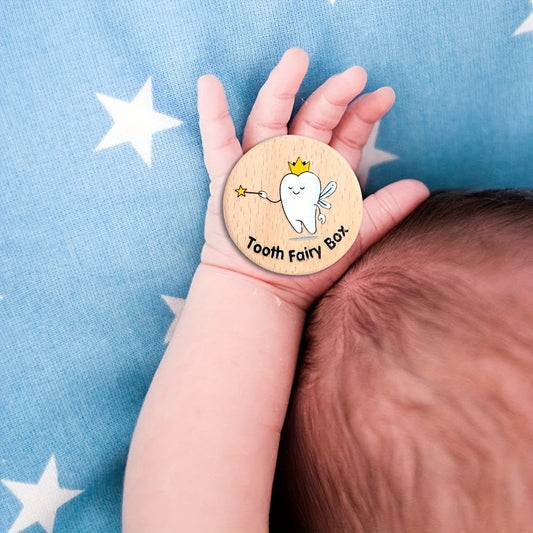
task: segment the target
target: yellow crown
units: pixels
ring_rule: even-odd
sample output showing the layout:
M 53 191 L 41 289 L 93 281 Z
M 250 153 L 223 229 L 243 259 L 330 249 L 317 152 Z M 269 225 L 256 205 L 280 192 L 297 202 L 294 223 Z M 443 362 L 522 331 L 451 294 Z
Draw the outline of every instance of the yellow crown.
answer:
M 296 175 L 299 175 L 304 172 L 309 170 L 310 164 L 310 162 L 302 162 L 301 158 L 299 156 L 297 160 L 295 163 L 288 162 L 289 167 L 291 172 Z

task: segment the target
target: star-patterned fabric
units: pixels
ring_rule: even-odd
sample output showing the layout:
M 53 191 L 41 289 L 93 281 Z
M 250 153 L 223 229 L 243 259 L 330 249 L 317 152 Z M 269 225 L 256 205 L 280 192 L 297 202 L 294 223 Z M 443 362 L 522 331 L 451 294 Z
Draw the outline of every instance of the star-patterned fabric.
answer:
M 297 98 L 297 107 L 329 76 L 358 63 L 369 72 L 368 91 L 387 84 L 396 90 L 397 103 L 375 128 L 363 154 L 359 175 L 366 194 L 402 177 L 418 177 L 433 189 L 464 187 L 473 188 L 533 187 L 533 4 L 528 0 L 429 1 L 314 0 L 132 1 L 71 2 L 3 2 L 0 35 L 0 323 L 0 532 L 119 532 L 122 483 L 129 442 L 144 395 L 174 329 L 200 255 L 208 182 L 203 163 L 196 108 L 196 81 L 201 74 L 214 73 L 222 79 L 239 135 L 260 86 L 287 47 L 300 46 L 310 54 L 311 67 Z

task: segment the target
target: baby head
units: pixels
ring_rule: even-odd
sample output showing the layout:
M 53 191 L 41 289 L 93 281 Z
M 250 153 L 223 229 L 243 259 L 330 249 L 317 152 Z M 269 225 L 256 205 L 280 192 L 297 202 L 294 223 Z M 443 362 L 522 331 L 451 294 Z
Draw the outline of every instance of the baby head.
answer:
M 533 285 L 533 193 L 502 191 L 475 193 L 442 193 L 432 196 L 395 229 L 365 254 L 321 299 L 310 314 L 298 374 L 281 443 L 273 501 L 273 526 L 281 508 L 293 514 L 297 527 L 290 531 L 389 533 L 512 532 L 530 531 L 533 523 Z

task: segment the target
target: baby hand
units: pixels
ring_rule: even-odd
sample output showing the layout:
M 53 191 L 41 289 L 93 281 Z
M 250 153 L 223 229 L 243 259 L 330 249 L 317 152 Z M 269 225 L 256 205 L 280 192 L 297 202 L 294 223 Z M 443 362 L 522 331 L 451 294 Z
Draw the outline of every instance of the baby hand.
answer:
M 367 77 L 365 70 L 358 65 L 330 78 L 310 95 L 289 125 L 295 97 L 306 72 L 309 60 L 307 54 L 301 49 L 293 48 L 286 52 L 259 92 L 246 124 L 241 145 L 236 137 L 222 85 L 214 75 L 202 76 L 198 82 L 198 106 L 205 164 L 211 179 L 209 199 L 205 226 L 205 243 L 202 253 L 202 265 L 232 271 L 269 286 L 279 298 L 307 309 L 311 303 L 339 278 L 354 260 L 402 219 L 428 195 L 428 190 L 422 183 L 412 180 L 404 180 L 390 185 L 365 199 L 362 223 L 358 238 L 348 253 L 334 265 L 318 273 L 305 276 L 288 276 L 272 273 L 257 266 L 243 256 L 231 241 L 225 229 L 222 213 L 222 198 L 225 181 L 234 165 L 245 152 L 258 143 L 273 137 L 288 134 L 304 135 L 326 143 L 342 154 L 356 172 L 363 149 L 375 124 L 393 105 L 395 97 L 392 88 L 384 87 L 354 99 L 363 91 Z M 266 192 L 259 191 L 260 198 L 267 198 Z

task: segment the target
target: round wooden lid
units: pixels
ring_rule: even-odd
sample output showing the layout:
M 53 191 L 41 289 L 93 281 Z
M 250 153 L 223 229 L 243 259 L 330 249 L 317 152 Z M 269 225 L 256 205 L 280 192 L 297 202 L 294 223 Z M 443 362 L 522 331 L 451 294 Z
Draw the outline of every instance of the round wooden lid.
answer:
M 230 237 L 243 254 L 258 265 L 273 272 L 295 275 L 310 274 L 325 269 L 341 258 L 355 241 L 360 227 L 362 215 L 362 196 L 358 181 L 348 162 L 330 146 L 310 138 L 293 135 L 287 135 L 268 140 L 253 147 L 236 163 L 227 180 L 223 198 L 223 208 L 225 223 Z

